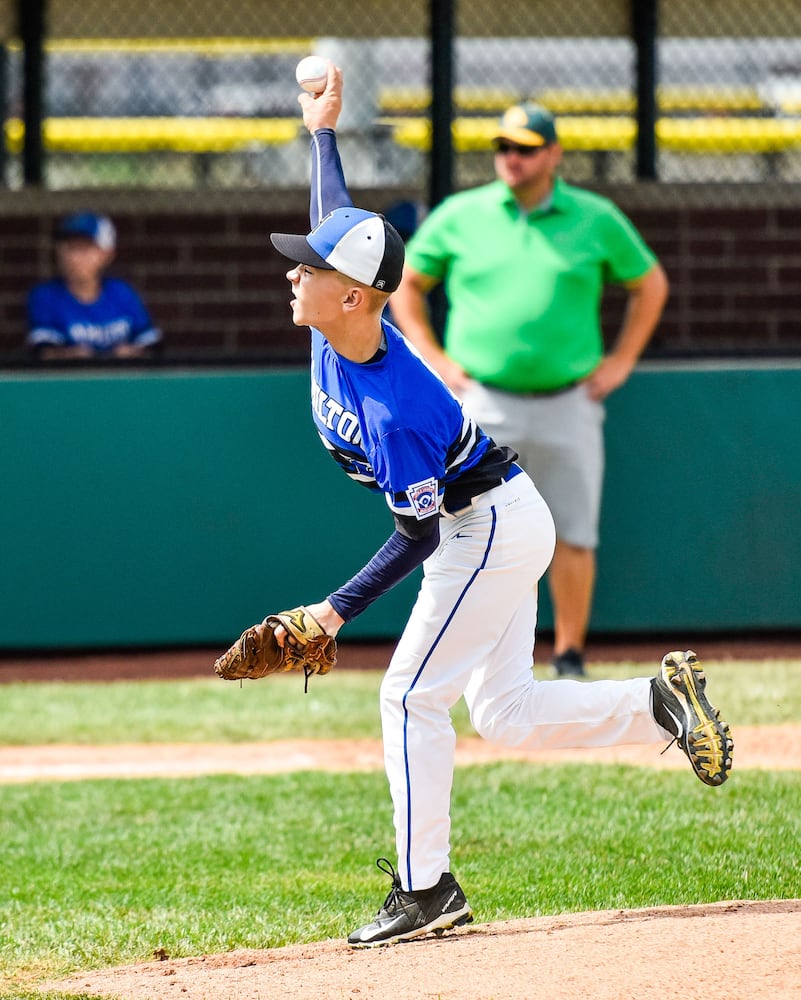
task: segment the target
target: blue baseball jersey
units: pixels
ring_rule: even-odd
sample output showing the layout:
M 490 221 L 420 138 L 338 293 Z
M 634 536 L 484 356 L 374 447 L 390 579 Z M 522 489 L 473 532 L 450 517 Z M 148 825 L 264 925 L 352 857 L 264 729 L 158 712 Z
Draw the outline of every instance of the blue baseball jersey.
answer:
M 332 456 L 352 479 L 383 495 L 394 515 L 422 520 L 437 514 L 443 501 L 450 512 L 465 506 L 478 490 L 472 483 L 479 464 L 493 444 L 472 419 L 465 415 L 460 404 L 442 380 L 425 364 L 395 327 L 383 320 L 385 348 L 372 363 L 355 363 L 337 354 L 318 330 L 312 330 L 312 411 L 317 431 Z
M 154 327 L 147 310 L 139 296 L 131 286 L 120 279 L 103 278 L 100 295 L 94 303 L 84 303 L 74 297 L 62 279 L 55 279 L 41 284 L 32 289 L 28 298 L 28 345 L 33 347 L 52 346 L 89 346 L 99 353 L 107 352 L 122 344 L 149 346 L 161 341 L 161 332 Z

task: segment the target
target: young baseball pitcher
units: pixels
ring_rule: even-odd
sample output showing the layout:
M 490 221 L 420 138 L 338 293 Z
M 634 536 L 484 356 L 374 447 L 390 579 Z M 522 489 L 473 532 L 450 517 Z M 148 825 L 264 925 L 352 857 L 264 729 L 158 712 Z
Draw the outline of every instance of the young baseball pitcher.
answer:
M 347 475 L 385 498 L 395 530 L 360 572 L 324 600 L 268 619 L 247 631 L 216 665 L 221 677 L 254 676 L 298 665 L 258 666 L 265 644 L 272 652 L 302 648 L 307 636 L 329 638 L 422 563 L 424 575 L 419 594 L 381 684 L 380 703 L 386 768 L 394 809 L 396 862 L 380 858 L 377 865 L 392 878 L 392 888 L 373 920 L 353 931 L 347 940 L 354 947 L 382 946 L 471 922 L 472 909 L 450 869 L 450 802 L 456 743 L 449 710 L 463 696 L 478 734 L 499 745 L 529 749 L 679 742 L 698 778 L 712 786 L 725 781 L 733 758 L 730 731 L 704 696 L 705 678 L 692 652 L 666 654 L 656 677 L 617 681 L 535 680 L 531 667 L 536 617 L 536 584 L 548 566 L 555 544 L 552 516 L 531 480 L 515 462 L 516 454 L 488 437 L 463 411 L 457 399 L 381 313 L 400 280 L 404 257 L 403 241 L 382 216 L 353 207 L 344 178 L 335 131 L 341 107 L 342 73 L 329 63 L 327 87 L 319 96 L 300 95 L 304 121 L 311 135 L 311 230 L 308 235 L 272 234 L 272 244 L 294 264 L 288 272 L 294 324 L 311 328 L 312 416 L 323 445 Z M 302 667 L 310 673 L 330 670 L 330 654 L 323 664 Z

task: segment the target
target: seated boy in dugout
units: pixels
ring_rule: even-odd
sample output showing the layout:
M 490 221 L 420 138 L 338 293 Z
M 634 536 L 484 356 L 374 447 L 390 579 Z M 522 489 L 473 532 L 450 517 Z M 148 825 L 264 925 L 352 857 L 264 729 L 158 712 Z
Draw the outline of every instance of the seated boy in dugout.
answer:
M 26 343 L 42 360 L 80 358 L 135 358 L 149 355 L 161 341 L 161 331 L 155 327 L 145 306 L 137 292 L 125 281 L 104 274 L 116 255 L 116 232 L 113 223 L 106 216 L 85 212 L 63 217 L 54 231 L 56 278 L 37 285 L 30 291 L 27 302 L 28 328 Z

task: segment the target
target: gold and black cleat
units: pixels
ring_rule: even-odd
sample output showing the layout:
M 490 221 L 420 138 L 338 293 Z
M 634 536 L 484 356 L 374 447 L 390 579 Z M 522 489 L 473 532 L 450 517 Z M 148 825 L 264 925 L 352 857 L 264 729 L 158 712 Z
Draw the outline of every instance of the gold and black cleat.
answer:
M 733 743 L 729 725 L 720 718 L 720 712 L 711 705 L 705 694 L 706 678 L 694 652 L 669 651 L 663 658 L 659 674 L 652 681 L 652 704 L 654 717 L 661 726 L 673 735 L 675 740 L 687 756 L 694 771 L 701 781 L 710 786 L 719 786 L 726 780 L 732 765 Z

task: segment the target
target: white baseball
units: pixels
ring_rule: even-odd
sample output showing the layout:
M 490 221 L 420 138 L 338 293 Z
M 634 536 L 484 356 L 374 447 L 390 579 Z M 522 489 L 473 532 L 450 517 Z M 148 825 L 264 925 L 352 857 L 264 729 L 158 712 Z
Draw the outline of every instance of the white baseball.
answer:
M 300 60 L 296 68 L 296 79 L 301 88 L 311 93 L 320 93 L 325 90 L 328 74 L 328 65 L 327 60 L 319 56 L 307 56 Z

